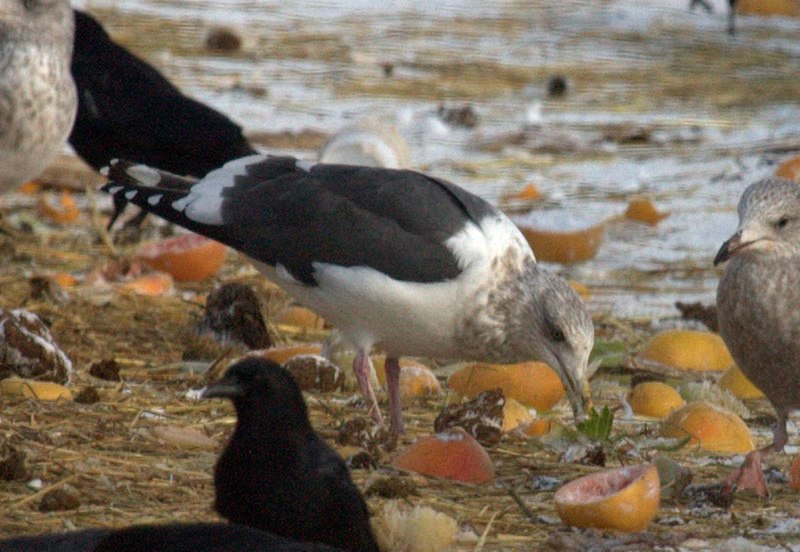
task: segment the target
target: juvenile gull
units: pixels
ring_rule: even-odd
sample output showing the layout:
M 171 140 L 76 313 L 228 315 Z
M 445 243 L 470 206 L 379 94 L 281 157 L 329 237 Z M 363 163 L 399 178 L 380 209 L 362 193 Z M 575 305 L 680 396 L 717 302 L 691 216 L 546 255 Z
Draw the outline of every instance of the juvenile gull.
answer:
M 748 454 L 743 465 L 728 478 L 727 482 L 739 488 L 752 488 L 765 497 L 768 493 L 761 467 L 761 459 L 768 454 L 781 451 L 788 440 L 786 424 L 789 413 L 800 407 L 800 186 L 792 181 L 780 178 L 769 178 L 748 186 L 738 204 L 739 224 L 737 231 L 723 244 L 714 261 L 714 265 L 730 259 L 717 290 L 717 307 L 721 334 L 737 364 L 751 381 L 764 393 L 776 410 L 777 421 L 772 444 Z
M 35 177 L 50 163 L 64 145 L 73 123 L 76 110 L 76 91 L 70 72 L 74 26 L 72 10 L 68 0 L 0 0 L 0 192 L 6 192 Z
M 561 377 L 576 418 L 583 416 L 588 402 L 587 363 L 593 343 L 593 324 L 584 303 L 564 280 L 541 269 L 524 237 L 505 215 L 482 199 L 446 181 L 412 171 L 340 165 L 311 164 L 289 157 L 251 156 L 228 163 L 184 191 L 185 180 L 148 167 L 120 161 L 109 167 L 109 182 L 103 190 L 188 229 L 224 243 L 246 254 L 261 272 L 334 325 L 356 346 L 355 373 L 373 416 L 382 421 L 369 378 L 369 351 L 375 346 L 385 351 L 392 430 L 403 432 L 399 385 L 399 357 L 408 355 L 506 363 L 537 359 L 549 364 Z

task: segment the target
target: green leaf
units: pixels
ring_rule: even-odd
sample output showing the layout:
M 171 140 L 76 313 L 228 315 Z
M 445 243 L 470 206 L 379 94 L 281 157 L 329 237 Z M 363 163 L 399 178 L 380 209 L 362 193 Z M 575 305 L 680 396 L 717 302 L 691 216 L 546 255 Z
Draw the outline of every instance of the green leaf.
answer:
M 614 415 L 612 411 L 606 405 L 599 413 L 593 406 L 590 410 L 587 419 L 577 424 L 577 429 L 582 433 L 591 439 L 597 441 L 608 441 L 610 437 L 613 425 Z

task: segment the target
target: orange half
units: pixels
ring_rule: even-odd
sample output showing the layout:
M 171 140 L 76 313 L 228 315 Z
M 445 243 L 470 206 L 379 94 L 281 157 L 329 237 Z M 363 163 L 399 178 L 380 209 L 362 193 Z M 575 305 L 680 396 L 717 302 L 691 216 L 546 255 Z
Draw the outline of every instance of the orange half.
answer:
M 650 199 L 643 197 L 638 197 L 631 199 L 626 210 L 625 215 L 627 219 L 652 225 L 656 225 L 660 221 L 669 216 L 670 214 L 658 211 Z
M 783 162 L 777 169 L 775 175 L 781 177 L 800 182 L 800 156 L 795 156 Z
M 796 17 L 800 17 L 800 0 L 739 0 L 736 6 L 736 12 L 745 15 L 777 16 Z
M 702 401 L 695 401 L 673 412 L 662 423 L 661 434 L 667 437 L 678 438 L 690 437 L 689 446 L 697 446 L 709 452 L 723 454 L 736 454 L 750 452 L 755 448 L 750 431 L 742 419 L 734 413 L 712 404 Z
M 47 192 L 41 193 L 38 197 L 38 208 L 40 213 L 45 217 L 56 223 L 63 224 L 74 222 L 79 216 L 80 212 L 70 192 L 65 190 L 56 196 Z
M 478 442 L 461 428 L 456 427 L 418 441 L 399 453 L 392 462 L 393 467 L 430 476 L 470 483 L 483 483 L 492 481 L 494 477 L 494 467 L 488 454 Z
M 322 351 L 322 343 L 308 343 L 306 344 L 280 345 L 272 347 L 268 349 L 259 350 L 248 353 L 250 355 L 260 356 L 281 365 L 290 359 L 297 356 L 304 355 L 321 355 Z
M 590 527 L 628 532 L 642 531 L 650 524 L 658 511 L 660 499 L 660 482 L 657 470 L 651 463 L 608 470 L 585 476 L 567 483 L 556 492 L 554 498 L 556 509 L 560 517 L 565 524 L 578 527 Z
M 432 395 L 436 395 L 441 393 L 441 387 L 434 373 L 426 366 L 414 360 L 405 358 L 400 358 L 400 386 L 401 398 L 404 400 L 416 397 Z M 372 358 L 373 363 L 379 383 L 382 385 L 386 385 L 385 363 L 386 357 L 383 355 L 379 355 Z
M 741 370 L 738 366 L 734 365 L 724 372 L 718 383 L 720 387 L 729 391 L 735 396 L 740 399 L 749 399 L 764 398 L 764 393 L 753 384 Z
M 702 371 L 722 371 L 735 364 L 722 338 L 717 334 L 705 331 L 679 329 L 664 331 L 654 336 L 646 343 L 639 356 L 644 359 L 653 361 L 680 369 Z
M 530 227 L 520 226 L 520 230 L 529 243 L 538 261 L 553 262 L 567 264 L 581 261 L 594 257 L 603 241 L 605 228 L 604 223 L 583 229 L 572 231 L 557 231 L 537 229 Z
M 562 381 L 554 370 L 543 362 L 526 362 L 515 364 L 495 364 L 483 363 L 471 364 L 452 374 L 448 380 L 448 386 L 459 394 L 468 398 L 473 398 L 484 391 L 499 388 L 503 391 L 505 397 L 513 399 L 526 406 L 542 410 L 549 410 L 564 397 L 565 391 Z
M 651 381 L 638 384 L 632 390 L 628 398 L 629 403 L 633 411 L 636 415 L 658 418 L 662 418 L 668 415 L 673 411 L 683 406 L 685 402 L 678 392 L 672 387 L 662 382 Z
M 153 269 L 170 274 L 177 281 L 200 281 L 215 275 L 224 263 L 228 247 L 220 243 L 196 234 L 188 234 L 177 237 L 149 243 L 142 246 L 137 252 L 136 257 Z

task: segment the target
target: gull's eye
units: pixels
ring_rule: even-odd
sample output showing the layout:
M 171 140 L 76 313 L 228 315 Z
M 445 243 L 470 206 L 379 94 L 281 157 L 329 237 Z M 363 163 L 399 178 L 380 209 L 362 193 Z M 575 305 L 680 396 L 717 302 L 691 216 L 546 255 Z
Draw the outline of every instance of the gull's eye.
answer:
M 783 228 L 787 225 L 789 221 L 789 217 L 782 217 L 777 221 L 776 226 L 778 229 Z
M 551 330 L 551 336 L 552 341 L 557 342 L 564 342 L 565 340 L 565 336 L 563 332 L 560 328 L 554 326 Z

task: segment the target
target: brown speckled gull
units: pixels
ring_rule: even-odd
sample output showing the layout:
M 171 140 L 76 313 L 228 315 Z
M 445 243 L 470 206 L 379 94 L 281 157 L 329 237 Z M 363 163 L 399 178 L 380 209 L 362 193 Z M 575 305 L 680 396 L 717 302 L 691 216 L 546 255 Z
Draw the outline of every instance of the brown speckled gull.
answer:
M 70 72 L 74 27 L 73 14 L 68 0 L 0 0 L 0 192 L 6 192 L 35 177 L 48 165 L 65 144 L 74 120 L 77 107 L 76 89 Z
M 768 178 L 749 186 L 742 195 L 738 208 L 740 222 L 737 231 L 721 246 L 714 263 L 730 260 L 717 291 L 717 306 L 721 334 L 737 364 L 752 382 L 763 391 L 778 413 L 773 443 L 748 455 L 743 465 L 728 478 L 727 482 L 739 488 L 752 488 L 765 497 L 768 492 L 760 464 L 763 457 L 771 453 L 781 451 L 788 440 L 786 424 L 789 413 L 800 407 L 800 184 L 781 178 Z

